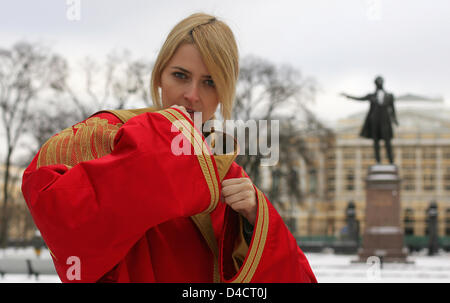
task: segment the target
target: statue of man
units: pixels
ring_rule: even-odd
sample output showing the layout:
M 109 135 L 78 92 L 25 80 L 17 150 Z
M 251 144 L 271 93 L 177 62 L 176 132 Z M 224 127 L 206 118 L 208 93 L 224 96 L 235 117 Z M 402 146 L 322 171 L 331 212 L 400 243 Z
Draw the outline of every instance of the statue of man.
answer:
M 370 108 L 360 134 L 361 137 L 369 138 L 374 140 L 374 145 L 375 157 L 378 165 L 380 162 L 380 152 L 379 141 L 384 139 L 386 151 L 390 164 L 393 164 L 393 158 L 391 140 L 393 137 L 392 122 L 398 126 L 399 125 L 396 117 L 394 105 L 394 98 L 393 94 L 386 92 L 383 87 L 384 79 L 379 75 L 375 80 L 376 89 L 374 93 L 370 93 L 363 97 L 355 97 L 342 93 L 341 95 L 354 100 L 365 101 L 370 101 Z

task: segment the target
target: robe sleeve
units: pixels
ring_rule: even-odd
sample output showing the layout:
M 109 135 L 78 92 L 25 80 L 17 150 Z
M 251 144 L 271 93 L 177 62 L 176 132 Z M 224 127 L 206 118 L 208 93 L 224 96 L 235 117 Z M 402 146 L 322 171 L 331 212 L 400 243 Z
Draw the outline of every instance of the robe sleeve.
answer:
M 236 272 L 234 258 L 235 253 L 233 250 L 234 244 L 240 236 L 239 223 L 239 215 L 228 206 L 225 215 L 225 220 L 224 233 L 221 241 L 219 262 L 221 278 L 223 282 L 254 282 L 258 283 L 283 282 L 317 282 L 308 261 L 293 236 L 287 228 L 281 217 L 264 194 L 255 186 L 257 198 L 258 209 L 251 242 L 244 260 L 238 271 Z M 225 178 L 229 178 L 248 177 L 241 167 L 234 162 Z
M 213 159 L 205 153 L 186 155 L 172 152 L 174 138 L 178 136 L 191 137 L 183 143 L 201 145 L 198 133 L 189 133 L 189 127 L 173 127 L 174 121 L 181 121 L 181 125 L 189 126 L 187 119 L 183 120 L 183 115 L 174 109 L 158 112 L 141 114 L 127 121 L 117 132 L 114 138 L 114 148 L 112 152 L 102 157 L 77 163 L 72 167 L 66 164 L 54 164 L 37 167 L 39 153 L 24 173 L 22 191 L 33 218 L 51 252 L 57 273 L 63 282 L 72 282 L 68 271 L 73 270 L 75 256 L 79 261 L 79 280 L 73 282 L 95 282 L 116 265 L 149 228 L 169 220 L 180 217 L 189 217 L 196 214 L 211 212 L 217 204 L 219 197 L 219 182 L 217 170 Z M 76 144 L 75 149 L 87 144 L 92 147 L 95 145 L 95 131 Z M 48 148 L 58 148 L 59 143 L 54 146 Z

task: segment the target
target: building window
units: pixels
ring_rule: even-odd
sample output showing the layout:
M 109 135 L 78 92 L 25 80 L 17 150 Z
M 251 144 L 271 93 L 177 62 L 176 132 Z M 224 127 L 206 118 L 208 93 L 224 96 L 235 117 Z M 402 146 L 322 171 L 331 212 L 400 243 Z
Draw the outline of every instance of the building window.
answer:
M 445 234 L 446 236 L 450 236 L 450 208 L 447 208 L 446 210 L 445 227 Z
M 431 148 L 427 148 L 423 150 L 423 159 L 436 159 L 436 153 L 435 149 Z
M 344 155 L 344 159 L 348 160 L 352 160 L 356 158 L 355 153 L 351 152 L 346 152 Z
M 345 187 L 347 191 L 350 191 L 354 190 L 354 178 L 355 180 L 354 171 L 352 170 L 347 170 L 345 177 L 346 183 Z
M 405 209 L 404 218 L 404 234 L 407 235 L 414 235 L 414 213 L 413 209 L 409 208 L 407 208 Z
M 450 159 L 450 149 L 448 148 L 443 148 L 443 158 L 446 159 Z
M 450 166 L 446 166 L 444 172 L 443 178 L 444 188 L 446 191 L 450 191 Z
M 409 191 L 413 191 L 415 190 L 415 186 L 412 184 L 405 184 L 403 188 L 405 189 L 403 190 Z
M 354 180 L 354 176 L 353 171 L 348 171 L 346 175 L 346 180 L 349 182 L 353 182 Z
M 407 191 L 411 191 L 415 190 L 415 184 L 414 186 L 415 180 L 415 176 L 413 173 L 409 172 L 405 173 L 405 174 L 403 178 L 403 189 Z
M 414 182 L 415 178 L 415 176 L 411 174 L 406 174 L 408 175 L 405 175 L 403 179 L 405 180 L 403 181 L 410 182 Z
M 402 159 L 407 160 L 411 160 L 415 158 L 415 152 L 413 151 L 406 151 L 402 153 Z
M 426 191 L 433 191 L 435 188 L 435 175 L 433 174 L 428 173 L 423 175 L 423 183 L 424 181 L 423 189 Z
M 316 193 L 317 189 L 317 173 L 315 169 L 310 169 L 309 172 L 309 193 Z
M 364 151 L 362 154 L 362 159 L 365 160 L 373 160 L 375 158 L 374 153 L 371 149 L 370 151 Z

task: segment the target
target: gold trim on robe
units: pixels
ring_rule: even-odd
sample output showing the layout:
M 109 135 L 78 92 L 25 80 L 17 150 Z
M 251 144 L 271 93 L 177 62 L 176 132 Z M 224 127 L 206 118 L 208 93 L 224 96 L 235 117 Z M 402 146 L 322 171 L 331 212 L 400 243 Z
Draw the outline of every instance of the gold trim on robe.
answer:
M 261 191 L 257 188 L 258 203 L 258 207 L 259 219 L 256 224 L 254 231 L 253 241 L 252 242 L 251 247 L 246 260 L 244 263 L 241 271 L 233 282 L 234 283 L 246 283 L 250 282 L 259 264 L 264 247 L 266 242 L 269 222 L 269 213 L 267 203 Z
M 254 228 L 254 233 L 251 245 L 250 246 L 250 250 L 247 255 L 247 257 L 242 266 L 241 269 L 236 278 L 231 281 L 233 283 L 249 283 L 251 280 L 258 266 L 263 252 L 267 237 L 269 224 L 269 210 L 268 205 L 263 193 L 259 189 L 255 187 L 257 194 L 257 204 L 258 202 L 257 219 L 256 224 Z
M 130 119 L 140 114 L 148 112 L 154 112 L 158 110 L 156 107 L 148 107 L 146 108 L 135 109 L 125 110 L 126 109 L 118 110 L 104 110 L 96 113 L 96 114 L 106 112 L 110 113 L 114 115 L 124 123 L 128 121 Z
M 111 153 L 114 147 L 114 139 L 122 123 L 114 125 L 108 123 L 108 120 L 96 117 L 92 117 L 71 127 L 65 129 L 58 134 L 50 138 L 42 147 L 39 153 L 37 164 L 37 168 L 44 166 L 59 164 L 65 165 L 70 168 L 81 162 L 99 158 Z
M 175 109 L 168 109 L 157 112 L 165 117 L 187 138 L 194 148 L 194 152 L 197 157 L 199 163 L 210 191 L 211 197 L 210 205 L 203 213 L 211 213 L 216 207 L 219 200 L 219 186 L 210 153 L 206 144 L 203 140 L 203 138 L 185 118 Z

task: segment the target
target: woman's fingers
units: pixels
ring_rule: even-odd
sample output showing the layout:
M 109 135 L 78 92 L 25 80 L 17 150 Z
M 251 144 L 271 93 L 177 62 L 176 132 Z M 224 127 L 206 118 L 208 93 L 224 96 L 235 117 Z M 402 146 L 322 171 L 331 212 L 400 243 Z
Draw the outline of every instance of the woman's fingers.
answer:
M 254 224 L 256 217 L 256 208 L 257 210 L 256 195 L 251 180 L 247 178 L 235 178 L 233 179 L 227 179 L 222 182 L 222 191 L 223 201 L 229 205 L 232 209 L 239 213 L 243 216 L 252 224 Z

